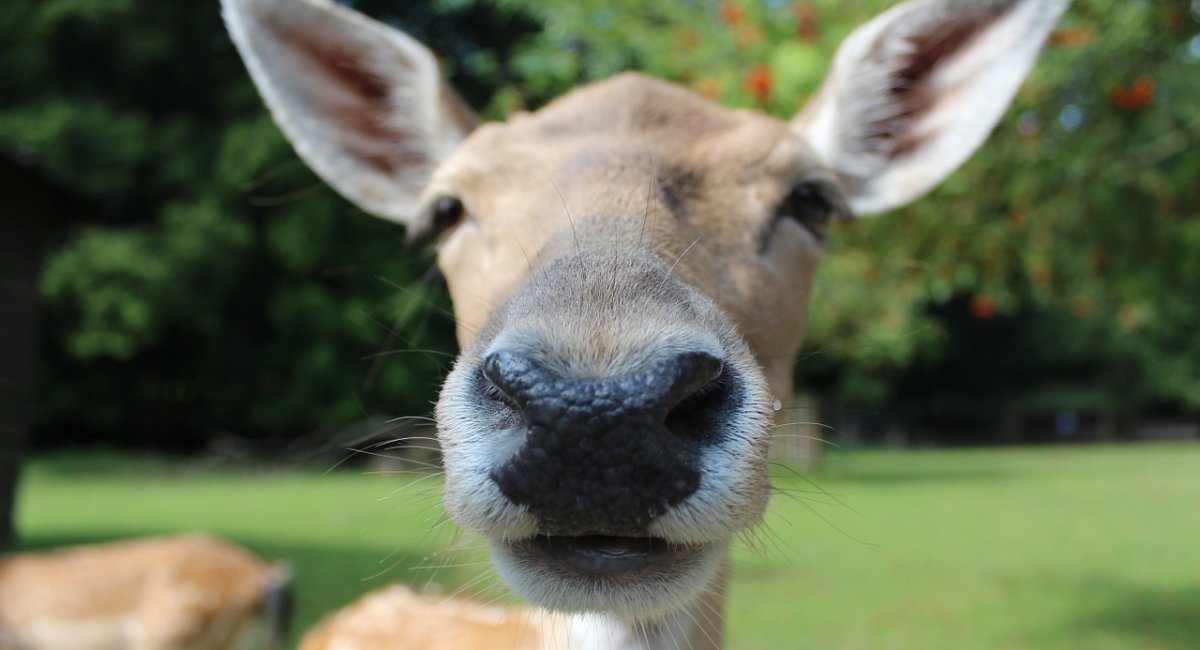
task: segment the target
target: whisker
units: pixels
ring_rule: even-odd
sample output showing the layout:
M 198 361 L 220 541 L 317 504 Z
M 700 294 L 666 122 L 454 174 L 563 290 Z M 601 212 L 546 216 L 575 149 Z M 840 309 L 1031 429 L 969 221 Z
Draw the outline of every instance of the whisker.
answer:
M 674 262 L 669 269 L 669 273 L 673 272 L 674 268 L 678 265 L 687 254 L 700 240 L 699 236 L 680 254 Z
M 248 195 L 247 202 L 250 206 L 263 207 L 276 206 L 294 202 L 317 193 L 325 188 L 325 184 L 319 181 L 318 182 L 305 186 L 295 190 L 275 195 Z
M 558 196 L 562 205 L 565 214 L 571 227 L 576 250 L 578 253 L 581 249 L 574 221 L 571 215 L 564 196 L 555 182 L 551 179 L 546 179 L 548 180 Z
M 415 353 L 426 355 L 438 355 L 453 359 L 458 355 L 439 350 L 424 348 L 405 348 L 403 349 L 392 349 L 369 354 L 360 357 L 360 360 L 373 360 L 396 355 Z
M 437 421 L 433 418 L 428 416 L 410 415 L 405 415 L 403 416 L 397 416 L 386 421 L 386 423 L 391 423 L 410 420 L 415 420 L 426 421 L 435 425 Z
M 864 516 L 860 512 L 847 504 L 836 495 L 823 488 L 814 481 L 801 473 L 794 468 L 784 463 L 771 463 L 776 466 L 788 471 L 797 478 L 804 481 L 824 495 L 834 500 L 842 507 L 859 516 Z

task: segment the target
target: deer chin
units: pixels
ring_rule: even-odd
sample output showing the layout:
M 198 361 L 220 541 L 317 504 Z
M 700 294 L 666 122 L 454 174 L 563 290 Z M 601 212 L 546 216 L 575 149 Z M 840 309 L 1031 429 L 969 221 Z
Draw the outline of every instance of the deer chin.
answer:
M 491 555 L 502 579 L 519 595 L 528 601 L 556 611 L 607 614 L 626 621 L 657 621 L 688 606 L 714 584 L 729 544 L 728 540 L 700 544 L 675 542 L 659 537 L 635 537 L 600 535 L 559 536 L 540 535 L 518 540 L 490 540 Z

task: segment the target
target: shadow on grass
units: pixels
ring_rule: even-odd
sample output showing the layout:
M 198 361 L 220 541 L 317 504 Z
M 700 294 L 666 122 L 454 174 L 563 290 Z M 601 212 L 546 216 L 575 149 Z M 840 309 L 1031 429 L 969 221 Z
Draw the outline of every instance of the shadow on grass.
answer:
M 1200 647 L 1200 584 L 1174 588 L 1153 588 L 1100 580 L 1084 582 L 1078 586 L 1082 593 L 1089 593 L 1091 598 L 1099 601 L 1098 605 L 1089 608 L 1088 613 L 1076 621 L 1079 631 L 1106 631 L 1129 638 L 1137 644 L 1130 647 L 1176 648 L 1180 650 L 1193 650 Z
M 421 589 L 431 585 L 449 592 L 492 569 L 487 565 L 438 568 L 456 561 L 432 556 L 429 548 L 401 548 L 390 554 L 361 548 L 314 544 L 310 545 L 223 536 L 227 539 L 244 546 L 268 560 L 286 562 L 292 568 L 295 609 L 290 629 L 288 647 L 294 647 L 300 636 L 326 616 L 345 606 L 367 592 L 398 581 Z M 84 544 L 92 544 L 128 539 L 128 535 L 115 533 L 84 536 L 44 536 L 19 539 L 16 551 L 37 551 Z

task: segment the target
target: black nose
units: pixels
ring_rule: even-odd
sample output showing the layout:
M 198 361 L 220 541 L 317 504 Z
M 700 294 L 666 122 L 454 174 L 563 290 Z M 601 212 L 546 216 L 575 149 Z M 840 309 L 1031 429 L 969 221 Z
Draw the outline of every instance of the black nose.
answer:
M 486 356 L 482 374 L 522 416 L 527 430 L 523 446 L 491 476 L 509 500 L 526 506 L 538 519 L 543 534 L 586 534 L 641 535 L 652 520 L 695 492 L 700 484 L 699 454 L 714 427 L 705 416 L 716 416 L 732 390 L 720 359 L 701 351 L 669 355 L 642 371 L 610 377 L 578 378 L 561 376 L 527 356 L 511 351 L 499 351 Z

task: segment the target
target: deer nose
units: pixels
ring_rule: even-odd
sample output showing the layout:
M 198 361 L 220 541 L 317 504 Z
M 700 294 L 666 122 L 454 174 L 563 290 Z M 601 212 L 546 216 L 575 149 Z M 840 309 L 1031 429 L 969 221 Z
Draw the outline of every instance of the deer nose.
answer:
M 699 455 L 719 427 L 715 421 L 730 398 L 731 382 L 720 359 L 704 351 L 678 352 L 657 360 L 643 370 L 610 377 L 583 378 L 562 376 L 527 355 L 502 349 L 485 357 L 482 376 L 503 395 L 501 399 L 522 416 L 526 437 L 518 451 L 491 474 L 504 495 L 538 517 L 541 534 L 584 534 L 641 535 L 652 520 L 693 494 L 700 485 Z

